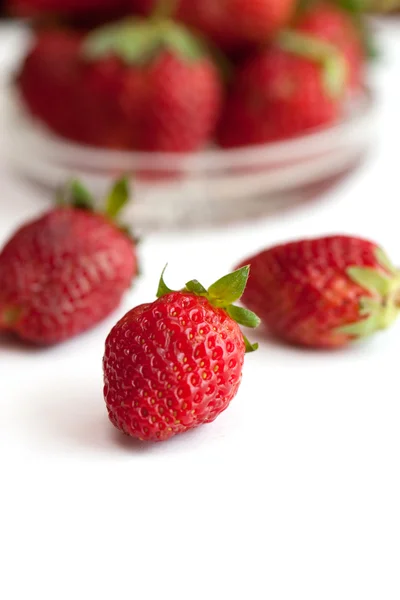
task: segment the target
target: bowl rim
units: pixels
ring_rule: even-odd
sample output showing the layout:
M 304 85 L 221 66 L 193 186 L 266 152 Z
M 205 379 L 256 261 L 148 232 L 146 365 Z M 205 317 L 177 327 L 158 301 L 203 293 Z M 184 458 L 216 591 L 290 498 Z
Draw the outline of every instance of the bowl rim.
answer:
M 254 167 L 261 165 L 288 162 L 325 151 L 337 142 L 342 143 L 348 138 L 353 138 L 359 130 L 370 126 L 376 103 L 374 94 L 369 87 L 365 86 L 360 94 L 348 104 L 348 114 L 337 122 L 327 127 L 311 130 L 305 134 L 281 141 L 275 141 L 264 144 L 232 149 L 224 149 L 212 147 L 193 153 L 182 153 L 142 152 L 123 150 L 112 150 L 83 145 L 57 136 L 36 119 L 29 114 L 14 83 L 6 86 L 6 106 L 8 127 L 13 135 L 9 135 L 11 143 L 16 143 L 15 128 L 24 129 L 24 145 L 31 146 L 31 151 L 41 155 L 51 162 L 67 162 L 71 160 L 84 163 L 85 167 L 97 170 L 105 168 L 134 169 L 167 171 L 178 170 L 188 172 L 220 171 L 224 169 Z

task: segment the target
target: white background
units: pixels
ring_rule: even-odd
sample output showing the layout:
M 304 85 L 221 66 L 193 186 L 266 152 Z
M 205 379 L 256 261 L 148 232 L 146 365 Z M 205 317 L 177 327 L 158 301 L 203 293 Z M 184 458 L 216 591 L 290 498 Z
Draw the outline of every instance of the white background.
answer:
M 134 305 L 153 298 L 160 270 L 169 259 L 168 284 L 178 286 L 194 276 L 208 284 L 227 271 L 240 259 L 269 244 L 300 236 L 339 232 L 358 234 L 378 241 L 400 264 L 400 152 L 400 23 L 381 29 L 384 54 L 375 76 L 381 106 L 379 140 L 364 165 L 330 192 L 292 210 L 243 227 L 147 237 L 141 248 L 144 274 L 115 316 L 90 333 L 55 349 L 32 351 L 8 340 L 0 340 L 0 566 L 0 599 L 17 600 L 38 596 L 42 600 L 86 600 L 122 597 L 143 600 L 161 598 L 221 600 L 227 598 L 282 600 L 398 600 L 400 596 L 400 376 L 400 323 L 389 332 L 342 352 L 320 353 L 287 348 L 264 339 L 258 352 L 247 357 L 243 386 L 230 408 L 213 424 L 164 444 L 144 446 L 121 437 L 107 421 L 102 395 L 101 361 L 105 336 L 117 318 Z M 35 215 L 50 200 L 9 174 L 0 156 L 0 245 L 25 218 Z

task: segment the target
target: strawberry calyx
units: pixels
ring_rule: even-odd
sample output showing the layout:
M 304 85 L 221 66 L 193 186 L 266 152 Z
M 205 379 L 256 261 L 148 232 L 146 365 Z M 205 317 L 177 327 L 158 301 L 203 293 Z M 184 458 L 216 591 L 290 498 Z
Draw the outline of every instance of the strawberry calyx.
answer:
M 383 271 L 379 271 L 373 268 L 361 267 L 351 267 L 347 269 L 347 275 L 352 281 L 367 291 L 369 295 L 361 298 L 359 308 L 361 320 L 351 324 L 336 329 L 336 333 L 348 335 L 355 338 L 366 337 L 380 330 L 384 330 L 392 325 L 400 314 L 400 271 L 393 265 L 382 248 L 376 248 L 375 255 L 377 260 Z
M 196 62 L 208 54 L 207 48 L 201 39 L 192 34 L 185 26 L 163 17 L 161 15 L 148 19 L 132 18 L 98 28 L 87 36 L 82 49 L 84 58 L 89 61 L 96 61 L 111 56 L 115 56 L 128 65 L 145 66 L 157 59 L 161 52 L 168 51 L 190 62 Z
M 321 40 L 314 36 L 302 33 L 292 30 L 285 30 L 280 33 L 277 39 L 278 46 L 282 49 L 294 55 L 308 59 L 322 66 L 323 83 L 326 93 L 333 98 L 337 98 L 342 96 L 346 89 L 346 83 L 348 79 L 348 66 L 345 58 L 341 52 L 333 45 L 327 42 Z
M 346 13 L 353 23 L 360 36 L 360 40 L 364 50 L 366 58 L 370 60 L 376 59 L 381 54 L 376 43 L 375 37 L 372 33 L 369 22 L 365 18 L 365 13 L 371 10 L 373 2 L 375 1 L 382 5 L 382 0 L 336 0 L 333 4 L 335 6 L 337 5 L 339 9 Z M 312 9 L 320 4 L 320 0 L 300 0 L 297 10 L 297 17 L 305 13 L 314 10 Z M 387 0 L 391 2 L 395 3 L 399 0 Z
M 124 233 L 136 241 L 127 227 L 119 221 L 119 216 L 122 211 L 130 200 L 131 195 L 129 181 L 127 177 L 122 177 L 113 183 L 105 199 L 104 205 L 104 209 L 99 212 L 111 221 Z M 96 213 L 95 208 L 96 202 L 94 196 L 81 181 L 74 179 L 69 182 L 58 191 L 57 198 L 57 203 L 59 206 L 70 207 L 80 210 L 85 210 Z
M 247 265 L 223 277 L 213 284 L 207 290 L 198 280 L 192 280 L 187 283 L 184 288 L 180 290 L 183 293 L 187 292 L 207 299 L 212 306 L 223 310 L 236 322 L 240 325 L 250 328 L 257 328 L 261 322 L 256 314 L 242 307 L 236 305 L 233 303 L 239 301 L 245 291 L 251 267 Z M 177 291 L 169 288 L 166 284 L 164 278 L 165 271 L 167 267 L 165 267 L 161 276 L 157 293 L 157 299 Z M 253 344 L 243 335 L 246 348 L 246 353 L 253 352 L 258 349 L 258 344 Z

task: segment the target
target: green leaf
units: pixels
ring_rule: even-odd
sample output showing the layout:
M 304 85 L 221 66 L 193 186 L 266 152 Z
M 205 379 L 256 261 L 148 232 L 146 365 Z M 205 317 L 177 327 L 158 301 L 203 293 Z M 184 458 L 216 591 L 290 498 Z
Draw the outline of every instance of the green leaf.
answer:
M 87 210 L 94 210 L 94 200 L 92 195 L 84 185 L 78 180 L 72 180 L 68 186 L 67 192 L 69 192 L 71 199 L 71 204 L 76 208 Z
M 286 30 L 281 32 L 278 38 L 278 43 L 281 48 L 293 54 L 313 61 L 322 66 L 323 70 L 322 74 L 324 86 L 328 95 L 333 97 L 337 97 L 343 95 L 348 74 L 348 67 L 345 59 L 335 46 L 314 36 L 292 30 Z
M 186 284 L 186 288 L 188 291 L 193 293 L 197 295 L 207 295 L 207 290 L 203 287 L 201 283 L 200 283 L 196 280 L 192 280 Z
M 313 60 L 321 64 L 325 61 L 325 59 L 337 53 L 335 46 L 312 35 L 289 29 L 288 29 L 281 32 L 278 37 L 277 42 L 281 48 L 296 55 Z
M 345 89 L 347 78 L 348 80 L 348 66 L 344 57 L 337 52 L 323 62 L 323 79 L 324 87 L 330 97 L 335 98 L 340 97 Z
M 106 56 L 114 51 L 116 44 L 116 38 L 120 27 L 115 24 L 97 28 L 86 37 L 82 47 L 82 53 L 84 57 L 89 60 L 97 60 Z
M 200 38 L 196 38 L 193 34 L 183 27 L 178 25 L 174 25 L 165 30 L 164 37 L 164 42 L 167 47 L 176 54 L 190 61 L 195 61 L 197 60 L 206 54 L 206 49 Z
M 246 287 L 250 271 L 250 266 L 248 265 L 238 270 L 223 277 L 215 283 L 207 290 L 211 301 L 215 306 L 226 307 L 239 300 L 242 296 Z
M 369 297 L 365 297 L 360 299 L 360 314 L 363 316 L 367 316 L 378 311 L 382 308 L 381 302 Z
M 392 287 L 390 278 L 383 275 L 377 271 L 371 268 L 355 267 L 350 267 L 347 271 L 348 277 L 355 283 L 373 294 L 377 294 L 385 298 L 389 293 Z
M 366 0 L 337 0 L 339 6 L 349 13 L 358 14 L 364 10 L 365 10 L 367 4 Z
M 239 324 L 246 327 L 252 328 L 256 328 L 260 325 L 261 321 L 257 315 L 251 311 L 244 308 L 233 305 L 227 307 L 227 311 L 230 317 Z
M 360 337 L 366 337 L 372 334 L 381 329 L 380 320 L 380 314 L 374 314 L 370 316 L 370 317 L 348 325 L 337 328 L 335 331 L 340 334 L 343 334 L 359 338 Z
M 382 248 L 376 248 L 375 252 L 375 256 L 379 264 L 386 270 L 390 273 L 397 276 L 399 273 L 398 269 L 394 266 L 390 259 Z
M 127 19 L 127 20 L 98 28 L 88 35 L 83 46 L 83 53 L 85 58 L 89 60 L 98 60 L 111 55 L 115 55 L 128 64 L 137 64 L 142 63 L 155 52 L 160 43 L 158 32 L 156 27 L 149 21 L 137 19 Z
M 189 60 L 196 60 L 205 55 L 206 50 L 205 45 L 183 26 L 167 20 L 147 20 L 134 18 L 102 27 L 95 30 L 87 36 L 82 50 L 84 58 L 88 60 L 98 60 L 111 55 L 116 56 L 128 64 L 145 65 L 155 59 L 162 50 L 167 49 Z
M 381 311 L 380 325 L 380 329 L 385 329 L 390 327 L 397 319 L 400 311 L 398 306 L 392 302 Z
M 173 292 L 175 290 L 171 290 L 165 283 L 164 279 L 164 275 L 168 265 L 166 264 L 162 272 L 157 292 L 157 298 L 160 298 L 168 294 Z
M 117 217 L 119 213 L 123 208 L 129 201 L 130 195 L 129 182 L 127 178 L 123 177 L 116 182 L 112 188 L 108 196 L 106 203 L 106 214 L 113 220 Z
M 243 336 L 245 344 L 246 352 L 247 353 L 255 352 L 259 348 L 259 344 L 258 343 L 252 344 L 250 342 L 246 336 Z

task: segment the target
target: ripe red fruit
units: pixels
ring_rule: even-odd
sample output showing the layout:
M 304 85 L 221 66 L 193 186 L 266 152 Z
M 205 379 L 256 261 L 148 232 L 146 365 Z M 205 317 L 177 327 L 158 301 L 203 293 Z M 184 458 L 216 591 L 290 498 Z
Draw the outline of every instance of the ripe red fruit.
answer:
M 199 29 L 222 46 L 231 48 L 243 45 L 262 43 L 275 34 L 288 23 L 293 13 L 295 6 L 295 0 L 223 0 L 219 2 L 212 0 L 182 0 L 180 12 L 183 20 L 188 24 Z
M 15 333 L 23 339 L 41 345 L 55 344 L 74 336 L 92 327 L 116 309 L 137 272 L 137 262 L 134 242 L 113 220 L 128 198 L 128 192 L 125 180 L 120 180 L 109 195 L 106 214 L 92 212 L 89 208 L 90 195 L 79 183 L 73 184 L 74 205 L 62 205 L 50 211 L 40 218 L 27 224 L 17 231 L 0 253 L 0 331 L 8 330 Z
M 195 151 L 204 146 L 214 131 L 219 116 L 222 99 L 222 86 L 217 70 L 203 45 L 180 25 L 162 21 L 149 22 L 133 20 L 107 26 L 96 30 L 87 36 L 78 46 L 73 41 L 71 51 L 62 51 L 58 60 L 54 59 L 43 69 L 42 61 L 49 63 L 44 52 L 37 49 L 44 46 L 40 39 L 27 60 L 20 75 L 20 87 L 26 103 L 33 113 L 60 135 L 85 144 L 115 149 L 132 149 L 144 151 L 183 152 Z M 60 34 L 60 46 L 67 45 L 66 34 Z M 47 92 L 55 101 L 47 102 Z M 39 72 L 37 83 L 35 76 Z
M 81 35 L 70 31 L 51 30 L 42 32 L 37 38 L 25 61 L 18 78 L 18 85 L 23 98 L 31 113 L 37 118 L 45 122 L 53 130 L 63 136 L 76 137 L 80 135 L 82 119 L 77 100 L 80 86 L 79 63 L 78 59 L 81 42 Z
M 113 14 L 122 9 L 126 4 L 126 0 L 8 0 L 8 6 L 11 13 L 23 16 L 33 16 L 45 14 L 70 15 L 106 12 Z
M 348 72 L 349 81 L 348 82 L 351 89 L 357 90 L 363 85 L 364 81 L 366 57 L 362 36 L 362 31 L 357 26 L 349 13 L 331 3 L 323 2 L 311 6 L 305 11 L 301 15 L 295 25 L 296 30 L 298 30 L 332 44 L 340 50 L 346 59 L 349 67 Z
M 307 40 L 292 32 L 286 32 L 281 38 L 280 44 L 266 49 L 249 59 L 239 68 L 221 120 L 218 132 L 218 141 L 222 147 L 233 147 L 253 145 L 292 137 L 322 126 L 326 126 L 337 120 L 341 113 L 345 89 L 346 67 L 340 55 L 330 46 L 320 43 L 309 45 Z
M 264 42 L 275 34 L 287 24 L 292 17 L 296 4 L 295 0 L 176 0 L 174 14 L 177 18 L 211 38 L 216 43 L 226 48 L 235 48 Z M 131 0 L 132 7 L 146 14 L 150 14 L 161 0 Z
M 323 348 L 341 347 L 353 340 L 372 334 L 391 325 L 397 316 L 400 306 L 400 273 L 393 266 L 381 248 L 371 242 L 358 238 L 342 236 L 332 236 L 324 238 L 300 241 L 274 247 L 260 253 L 245 262 L 251 264 L 251 276 L 242 300 L 245 305 L 259 314 L 263 322 L 274 335 L 288 342 L 300 345 Z
M 236 394 L 240 384 L 245 351 L 255 350 L 257 346 L 251 346 L 240 330 L 238 323 L 255 328 L 260 322 L 254 314 L 231 304 L 241 297 L 248 278 L 249 268 L 245 267 L 221 279 L 207 290 L 197 281 L 190 281 L 182 291 L 176 292 L 169 290 L 161 277 L 157 300 L 150 304 L 144 304 L 130 311 L 112 330 L 107 339 L 104 360 L 104 394 L 110 420 L 120 430 L 130 436 L 148 441 L 162 441 L 205 423 L 210 423 L 226 409 Z

